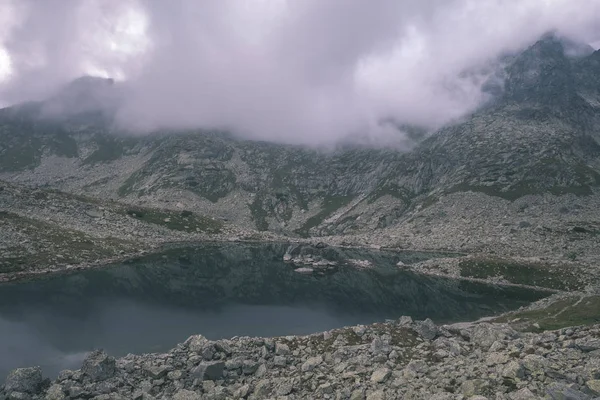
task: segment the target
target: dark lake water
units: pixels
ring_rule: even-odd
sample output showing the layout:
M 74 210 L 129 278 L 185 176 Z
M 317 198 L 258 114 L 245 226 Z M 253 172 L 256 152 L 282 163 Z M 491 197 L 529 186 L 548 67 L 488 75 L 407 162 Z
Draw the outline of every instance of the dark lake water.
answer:
M 211 339 L 245 335 L 268 336 L 311 333 L 343 326 L 394 319 L 406 314 L 416 319 L 432 318 L 436 323 L 470 320 L 516 308 L 547 295 L 530 290 L 505 288 L 416 275 L 396 268 L 397 261 L 409 263 L 437 256 L 433 254 L 405 253 L 305 247 L 297 251 L 307 254 L 317 253 L 330 260 L 369 260 L 376 267 L 361 270 L 345 265 L 323 275 L 297 273 L 294 266 L 281 261 L 288 246 L 277 244 L 260 245 L 225 244 L 173 250 L 104 268 L 27 282 L 0 285 L 0 380 L 14 367 L 41 365 L 46 376 L 54 376 L 61 370 L 79 368 L 86 352 L 99 347 L 116 356 L 138 353 L 166 351 L 193 334 L 202 334 Z

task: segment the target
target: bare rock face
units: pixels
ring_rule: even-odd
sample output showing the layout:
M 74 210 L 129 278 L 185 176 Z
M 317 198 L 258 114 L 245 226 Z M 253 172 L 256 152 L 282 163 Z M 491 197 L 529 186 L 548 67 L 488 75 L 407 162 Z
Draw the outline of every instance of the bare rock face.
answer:
M 82 368 L 82 373 L 93 381 L 102 381 L 113 377 L 116 372 L 116 362 L 114 358 L 109 356 L 103 351 L 98 350 L 89 354 L 87 358 L 84 360 Z

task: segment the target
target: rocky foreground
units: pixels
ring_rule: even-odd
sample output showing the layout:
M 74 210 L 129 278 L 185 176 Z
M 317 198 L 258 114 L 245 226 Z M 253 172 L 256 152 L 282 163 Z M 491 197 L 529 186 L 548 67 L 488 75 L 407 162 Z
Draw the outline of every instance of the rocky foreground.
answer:
M 90 353 L 79 371 L 63 371 L 56 381 L 43 380 L 40 368 L 26 368 L 13 371 L 0 389 L 0 399 L 103 399 L 166 399 L 185 400 L 208 399 L 379 399 L 589 399 L 600 398 L 600 325 L 568 328 L 538 333 L 521 333 L 504 324 L 483 323 L 436 326 L 430 320 L 414 322 L 407 316 L 399 320 L 367 326 L 355 326 L 303 337 L 256 338 L 236 337 L 229 340 L 210 341 L 202 336 L 193 336 L 166 354 L 129 355 L 118 360 L 100 351 Z

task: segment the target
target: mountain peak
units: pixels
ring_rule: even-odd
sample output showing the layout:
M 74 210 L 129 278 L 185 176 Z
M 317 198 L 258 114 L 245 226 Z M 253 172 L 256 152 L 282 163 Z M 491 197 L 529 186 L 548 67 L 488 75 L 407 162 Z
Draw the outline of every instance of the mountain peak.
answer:
M 107 115 L 117 106 L 118 98 L 113 79 L 88 76 L 82 76 L 64 85 L 55 95 L 44 101 L 41 111 L 41 117 L 48 118 L 62 118 L 85 114 L 87 115 L 92 114 Z
M 564 40 L 552 32 L 546 35 L 520 54 L 508 68 L 507 73 L 505 98 L 512 101 L 543 104 L 550 106 L 561 106 L 570 103 L 576 95 L 576 91 L 570 62 L 566 54 Z

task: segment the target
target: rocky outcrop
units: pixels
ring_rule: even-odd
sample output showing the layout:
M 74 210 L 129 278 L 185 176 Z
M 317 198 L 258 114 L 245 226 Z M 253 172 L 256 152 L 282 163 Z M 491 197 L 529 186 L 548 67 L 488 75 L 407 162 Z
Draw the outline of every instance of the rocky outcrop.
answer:
M 367 326 L 355 326 L 302 337 L 294 336 L 271 338 L 236 337 L 228 340 L 210 341 L 200 335 L 194 336 L 165 354 L 131 355 L 115 360 L 98 350 L 90 354 L 79 371 L 63 371 L 51 385 L 43 385 L 39 368 L 19 369 L 10 374 L 0 393 L 0 399 L 146 399 L 304 399 L 322 398 L 339 399 L 499 399 L 514 400 L 537 399 L 575 399 L 590 400 L 600 396 L 600 326 L 576 327 L 538 333 L 521 333 L 504 324 L 479 323 L 436 326 L 430 321 L 413 321 L 406 316 L 399 320 Z

